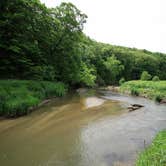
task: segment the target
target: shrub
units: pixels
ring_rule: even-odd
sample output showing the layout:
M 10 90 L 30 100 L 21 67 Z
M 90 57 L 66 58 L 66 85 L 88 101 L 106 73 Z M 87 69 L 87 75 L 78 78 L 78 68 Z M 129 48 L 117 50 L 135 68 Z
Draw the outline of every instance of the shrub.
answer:
M 138 80 L 136 81 L 131 81 L 125 82 L 125 83 L 121 85 L 120 89 L 122 92 L 126 92 L 127 91 L 132 94 L 134 95 L 138 95 L 138 94 L 142 96 L 144 96 L 159 102 L 166 99 L 166 81 L 144 81 Z
M 135 96 L 139 96 L 139 91 L 137 89 L 133 88 L 131 90 L 131 94 Z
M 160 80 L 158 76 L 154 76 L 152 79 L 152 81 L 160 81 Z
M 95 82 L 96 78 L 95 73 L 96 72 L 95 69 L 91 68 L 87 68 L 89 67 L 85 64 L 82 64 L 82 69 L 79 76 L 80 82 L 86 85 L 87 86 L 91 87 L 95 86 Z
M 30 73 L 32 74 L 28 77 L 34 80 L 43 80 L 43 68 L 40 66 L 34 66 L 32 67 L 31 68 L 31 72 Z
M 101 75 L 97 75 L 97 77 L 96 81 L 99 86 L 105 86 L 106 85 L 104 80 L 99 76 Z
M 152 76 L 146 71 L 143 71 L 141 75 L 141 80 L 145 81 L 150 80 Z
M 43 79 L 49 81 L 54 81 L 55 79 L 55 70 L 53 66 L 44 66 L 43 69 Z
M 121 84 L 125 83 L 125 78 L 122 77 L 119 81 L 119 85 L 123 85 Z
M 24 115 L 28 113 L 28 109 L 31 107 L 38 105 L 44 99 L 56 96 L 63 96 L 66 92 L 66 86 L 62 83 L 56 83 L 45 81 L 34 81 L 28 80 L 30 81 L 22 80 L 1 80 L 0 83 L 0 115 L 6 116 L 9 117 L 14 117 Z
M 154 99 L 155 101 L 160 102 L 162 99 L 162 97 L 160 93 L 156 93 L 158 94 L 155 94 Z

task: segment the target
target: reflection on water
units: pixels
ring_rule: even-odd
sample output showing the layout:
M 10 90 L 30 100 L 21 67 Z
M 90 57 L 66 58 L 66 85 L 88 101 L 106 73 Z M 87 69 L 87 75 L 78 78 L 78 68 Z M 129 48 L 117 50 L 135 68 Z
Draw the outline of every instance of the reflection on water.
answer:
M 151 101 L 139 98 L 122 96 L 106 91 L 101 91 L 100 93 L 96 93 L 93 91 L 86 91 L 79 93 L 71 94 L 63 98 L 54 100 L 47 105 L 27 116 L 16 119 L 8 120 L 0 120 L 0 165 L 7 166 L 116 166 L 114 165 L 132 166 L 137 154 L 137 153 L 150 143 L 157 131 L 166 128 L 166 114 L 164 105 L 158 105 Z M 129 104 L 140 103 L 146 106 L 134 112 L 128 113 L 126 109 Z
M 85 104 L 86 108 L 89 108 L 101 105 L 105 102 L 105 100 L 97 97 L 89 97 L 85 99 Z

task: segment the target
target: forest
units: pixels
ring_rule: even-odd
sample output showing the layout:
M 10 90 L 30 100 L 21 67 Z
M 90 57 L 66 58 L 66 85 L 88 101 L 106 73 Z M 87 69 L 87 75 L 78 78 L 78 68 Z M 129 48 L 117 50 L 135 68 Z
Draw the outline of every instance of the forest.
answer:
M 97 42 L 84 34 L 83 31 L 84 24 L 86 23 L 87 18 L 86 14 L 82 13 L 78 8 L 71 3 L 63 3 L 55 8 L 48 8 L 38 0 L 1 0 L 0 7 L 1 12 L 0 17 L 0 79 L 12 79 L 50 81 L 62 82 L 72 88 L 84 86 L 90 86 L 88 87 L 114 84 L 118 84 L 121 78 L 125 79 L 126 81 L 139 79 L 143 71 L 146 71 L 153 76 L 158 76 L 160 80 L 166 79 L 166 54 L 156 52 L 156 53 L 150 51 L 111 45 Z

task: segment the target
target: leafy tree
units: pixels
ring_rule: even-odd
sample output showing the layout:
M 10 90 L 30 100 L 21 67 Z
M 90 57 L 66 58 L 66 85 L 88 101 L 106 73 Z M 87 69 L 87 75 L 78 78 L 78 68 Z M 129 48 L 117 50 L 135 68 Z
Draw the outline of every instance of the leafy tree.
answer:
M 58 33 L 58 40 L 55 41 L 52 50 L 53 54 L 52 61 L 54 67 L 55 65 L 55 69 L 57 73 L 56 79 L 70 84 L 76 84 L 77 82 L 81 64 L 81 58 L 79 54 L 78 56 L 78 50 L 77 48 L 80 40 L 81 40 L 83 25 L 86 21 L 86 15 L 76 8 L 73 4 L 69 3 L 62 3 L 61 5 L 54 9 L 52 9 L 52 12 L 55 18 L 59 20 L 60 26 L 61 27 Z
M 141 80 L 146 81 L 146 80 L 150 80 L 152 77 L 147 71 L 143 71 L 141 75 Z
M 39 66 L 47 63 L 47 55 L 49 55 L 49 48 L 51 44 L 51 37 L 50 32 L 52 31 L 54 22 L 53 18 L 51 17 L 49 9 L 48 9 L 37 0 L 31 0 L 33 1 L 25 0 L 15 0 L 11 1 L 7 0 L 2 2 L 1 5 L 0 28 L 0 53 L 2 60 L 0 66 L 2 66 L 2 73 L 4 73 L 5 68 L 7 72 L 3 75 L 8 78 L 12 77 L 17 78 L 24 78 L 32 73 L 33 73 L 35 66 Z M 30 78 L 33 79 L 33 77 Z
M 80 81 L 86 85 L 89 86 L 94 86 L 95 85 L 95 81 L 96 77 L 95 74 L 95 70 L 92 68 L 88 68 L 83 62 L 82 67 L 82 69 L 80 73 Z
M 160 81 L 160 80 L 158 76 L 154 76 L 152 79 L 152 81 Z
M 158 59 L 159 65 L 158 74 L 156 75 L 158 75 L 160 79 L 166 80 L 166 71 L 165 73 L 166 69 L 166 55 L 161 53 L 154 53 L 153 56 L 156 56 Z
M 115 82 L 120 74 L 124 69 L 124 67 L 118 59 L 117 61 L 117 59 L 114 55 L 112 56 L 107 58 L 107 59 L 104 63 L 104 64 L 106 68 L 109 72 L 111 82 L 115 83 Z
M 139 53 L 137 56 L 137 52 L 134 56 L 135 56 L 134 59 L 133 74 L 134 79 L 138 79 L 141 74 L 143 71 L 147 71 L 151 74 L 157 74 L 158 68 L 159 68 L 159 64 L 157 58 L 153 56 L 145 54 L 146 53 Z
M 141 50 L 134 48 L 130 48 L 101 43 L 93 40 L 86 36 L 83 32 L 83 27 L 86 21 L 87 16 L 71 3 L 62 3 L 55 8 L 47 8 L 45 5 L 41 4 L 39 0 L 1 0 L 0 7 L 1 12 L 0 17 L 0 79 L 6 79 L 10 78 L 19 79 L 44 80 L 55 81 L 61 81 L 72 86 L 81 85 L 88 86 L 92 86 L 96 84 L 101 85 L 113 84 L 118 83 L 119 79 L 123 77 L 127 80 L 139 79 L 142 72 L 146 71 L 151 74 L 159 76 L 162 79 L 166 79 L 166 54 L 159 53 L 155 53 L 145 50 Z
M 125 78 L 123 76 L 119 81 L 119 85 L 123 85 L 121 84 L 125 83 Z

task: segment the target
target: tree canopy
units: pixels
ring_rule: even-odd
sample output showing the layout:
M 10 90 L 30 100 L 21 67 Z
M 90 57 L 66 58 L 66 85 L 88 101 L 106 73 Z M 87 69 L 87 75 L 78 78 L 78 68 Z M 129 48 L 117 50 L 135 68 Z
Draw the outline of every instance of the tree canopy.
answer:
M 125 80 L 139 79 L 142 72 L 146 71 L 153 76 L 156 75 L 161 79 L 166 79 L 166 55 L 161 53 L 153 53 L 149 51 L 111 45 L 97 42 L 86 36 L 83 32 L 83 28 L 87 18 L 86 14 L 82 13 L 76 6 L 71 3 L 62 3 L 55 8 L 48 8 L 38 0 L 1 0 L 0 7 L 1 12 L 0 17 L 0 79 L 27 79 L 38 80 L 61 81 L 72 86 L 92 86 L 96 84 L 100 85 L 111 84 L 115 84 L 119 82 L 120 78 L 124 77 Z

